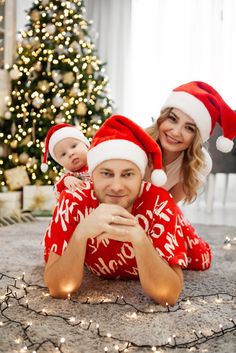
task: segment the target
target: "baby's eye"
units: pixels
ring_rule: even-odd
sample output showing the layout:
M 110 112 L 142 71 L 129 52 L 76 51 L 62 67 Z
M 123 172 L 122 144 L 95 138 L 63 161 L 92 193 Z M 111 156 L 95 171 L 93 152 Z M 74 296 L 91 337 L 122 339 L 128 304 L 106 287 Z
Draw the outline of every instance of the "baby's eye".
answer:
M 67 154 L 65 152 L 61 154 L 61 157 L 63 157 Z
M 76 148 L 77 144 L 76 143 L 72 145 L 72 148 Z

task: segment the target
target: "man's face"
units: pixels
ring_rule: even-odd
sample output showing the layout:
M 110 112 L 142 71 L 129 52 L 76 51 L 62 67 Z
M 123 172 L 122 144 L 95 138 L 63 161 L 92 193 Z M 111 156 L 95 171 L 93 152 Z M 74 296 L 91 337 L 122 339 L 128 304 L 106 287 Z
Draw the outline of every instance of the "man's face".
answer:
M 116 204 L 121 206 L 129 211 L 131 211 L 134 202 L 137 198 L 139 194 L 141 186 L 142 180 L 141 173 L 139 169 L 135 164 L 131 162 L 126 160 L 121 160 L 116 159 L 112 160 L 105 161 L 98 165 L 93 172 L 92 178 L 94 185 L 94 190 L 97 197 L 100 203 Z

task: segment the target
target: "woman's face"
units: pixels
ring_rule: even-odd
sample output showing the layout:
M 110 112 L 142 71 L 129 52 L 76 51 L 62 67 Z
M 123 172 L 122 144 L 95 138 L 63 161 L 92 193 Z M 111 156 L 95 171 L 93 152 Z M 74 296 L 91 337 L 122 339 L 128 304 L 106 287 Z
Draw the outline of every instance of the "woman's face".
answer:
M 163 151 L 174 152 L 181 152 L 187 149 L 191 144 L 193 140 L 196 133 L 197 129 L 196 125 L 193 119 L 192 119 L 186 114 L 177 108 L 173 108 L 166 119 L 159 125 L 159 140 L 162 147 Z

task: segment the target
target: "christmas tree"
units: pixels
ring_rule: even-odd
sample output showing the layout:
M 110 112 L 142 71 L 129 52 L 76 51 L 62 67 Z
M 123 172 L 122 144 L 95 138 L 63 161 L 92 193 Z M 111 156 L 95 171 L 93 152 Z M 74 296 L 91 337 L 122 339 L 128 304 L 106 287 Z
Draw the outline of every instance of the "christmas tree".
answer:
M 9 171 L 17 171 L 10 176 L 14 179 L 19 176 L 17 167 L 25 168 L 31 184 L 51 184 L 55 182 L 61 173 L 60 167 L 51 160 L 51 164 L 47 173 L 43 174 L 40 169 L 41 160 L 43 153 L 45 136 L 49 128 L 53 125 L 64 122 L 79 126 L 84 134 L 90 139 L 103 122 L 112 114 L 113 104 L 109 94 L 109 83 L 105 73 L 105 65 L 98 58 L 91 34 L 91 22 L 86 20 L 83 0 L 37 0 L 33 4 L 28 13 L 27 19 L 29 22 L 21 33 L 21 37 L 18 43 L 16 59 L 13 66 L 8 69 L 11 81 L 11 91 L 5 115 L 1 121 L 1 144 L 5 151 L 5 157 L 0 158 L 1 167 L 0 180 L 2 190 L 6 188 L 6 176 Z

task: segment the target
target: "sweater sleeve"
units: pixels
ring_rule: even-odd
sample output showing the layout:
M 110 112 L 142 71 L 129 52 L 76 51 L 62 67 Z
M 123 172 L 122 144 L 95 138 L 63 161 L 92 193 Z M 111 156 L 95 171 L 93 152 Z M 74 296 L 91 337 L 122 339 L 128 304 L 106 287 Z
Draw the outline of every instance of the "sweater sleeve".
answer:
M 69 172 L 68 172 L 64 174 L 63 174 L 61 178 L 54 186 L 54 190 L 56 194 L 57 198 L 59 198 L 61 192 L 66 189 L 66 187 L 64 181 L 67 176 L 74 176 L 73 173 Z
M 76 196 L 77 194 L 64 189 L 60 195 L 57 205 L 55 209 L 50 223 L 48 227 L 44 236 L 43 244 L 44 248 L 44 258 L 46 262 L 48 260 L 48 256 L 51 251 L 59 255 L 62 255 L 80 219 L 83 214 L 83 206 L 84 208 L 83 196 L 81 197 Z
M 186 268 L 188 264 L 187 253 L 183 230 L 181 223 L 182 222 L 181 211 L 175 203 L 171 195 L 163 189 L 160 188 L 158 197 L 157 197 L 154 209 L 153 216 L 152 224 L 150 228 L 149 235 L 154 246 L 158 252 L 160 256 L 166 260 L 171 266 L 176 265 Z

